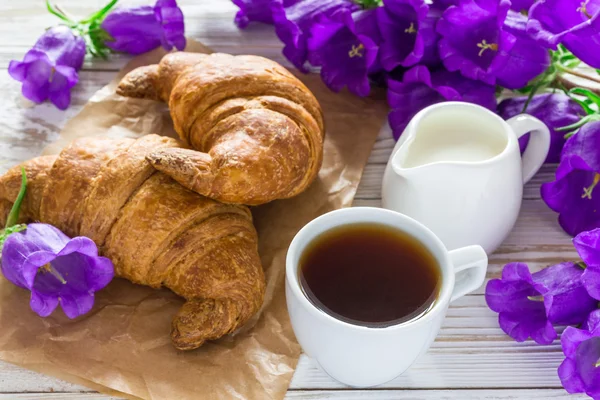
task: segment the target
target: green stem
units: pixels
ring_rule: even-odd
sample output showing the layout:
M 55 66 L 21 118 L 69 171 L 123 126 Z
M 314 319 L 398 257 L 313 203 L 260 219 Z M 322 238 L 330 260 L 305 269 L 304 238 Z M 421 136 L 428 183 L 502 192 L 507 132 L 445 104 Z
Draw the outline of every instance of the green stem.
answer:
M 26 192 L 27 180 L 25 169 L 21 167 L 22 178 L 20 190 L 14 203 L 8 216 L 6 223 L 5 228 L 9 228 L 17 224 L 19 216 L 20 208 Z
M 80 20 L 80 24 L 86 24 L 91 22 L 97 19 L 101 19 L 117 4 L 118 0 L 112 0 L 105 6 L 102 9 L 91 15 L 87 18 L 81 21 Z
M 65 22 L 69 24 L 74 24 L 75 22 L 69 18 L 60 10 L 56 7 L 51 4 L 49 0 L 46 0 L 46 5 L 47 9 L 49 12 Z

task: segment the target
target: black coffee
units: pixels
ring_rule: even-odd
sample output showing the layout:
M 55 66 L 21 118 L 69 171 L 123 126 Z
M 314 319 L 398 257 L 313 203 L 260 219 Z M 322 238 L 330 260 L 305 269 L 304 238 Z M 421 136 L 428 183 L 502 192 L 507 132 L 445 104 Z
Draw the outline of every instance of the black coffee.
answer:
M 378 327 L 385 327 L 415 318 L 427 312 L 431 307 L 439 294 L 441 277 L 440 269 L 436 260 L 426 247 L 409 235 L 380 224 L 367 223 L 345 225 L 327 232 L 317 237 L 307 247 L 300 259 L 299 278 L 303 290 L 314 305 L 338 319 L 354 324 Z

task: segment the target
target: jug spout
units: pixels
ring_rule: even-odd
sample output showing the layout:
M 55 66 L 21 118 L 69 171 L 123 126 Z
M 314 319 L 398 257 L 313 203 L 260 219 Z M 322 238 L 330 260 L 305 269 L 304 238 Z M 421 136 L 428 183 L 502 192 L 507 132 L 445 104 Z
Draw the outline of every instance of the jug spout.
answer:
M 391 167 L 395 174 L 402 177 L 406 176 L 411 173 L 414 168 L 411 168 L 406 165 L 406 161 L 408 153 L 410 146 L 410 141 L 405 141 L 393 155 L 390 161 Z

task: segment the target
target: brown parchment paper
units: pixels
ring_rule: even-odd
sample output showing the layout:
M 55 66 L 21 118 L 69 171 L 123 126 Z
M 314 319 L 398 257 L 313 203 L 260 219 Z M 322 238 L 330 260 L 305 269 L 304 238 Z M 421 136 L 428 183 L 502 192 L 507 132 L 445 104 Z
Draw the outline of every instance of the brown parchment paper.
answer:
M 178 352 L 171 346 L 169 334 L 171 319 L 183 301 L 168 290 L 155 290 L 116 279 L 105 289 L 97 293 L 95 306 L 89 314 L 69 321 L 60 310 L 44 320 L 29 310 L 29 293 L 0 278 L 0 359 L 109 394 L 129 398 L 160 399 L 282 399 L 285 395 L 301 350 L 294 338 L 286 308 L 284 288 L 285 255 L 292 238 L 302 226 L 322 213 L 351 205 L 364 166 L 385 117 L 387 108 L 380 92 L 364 100 L 346 93 L 334 94 L 323 85 L 318 75 L 298 75 L 313 92 L 323 107 L 327 128 L 323 165 L 317 181 L 304 193 L 292 199 L 274 202 L 252 209 L 259 238 L 259 249 L 267 281 L 267 291 L 262 313 L 239 332 L 190 352 Z M 111 83 L 96 93 L 78 115 L 66 124 L 58 141 L 47 149 L 45 153 L 57 153 L 65 145 L 77 137 L 99 135 L 136 137 L 151 133 L 175 136 L 167 106 L 152 101 L 122 98 L 114 93 L 115 86 L 124 74 L 135 67 L 158 62 L 165 52 L 158 50 L 133 59 Z M 187 51 L 210 52 L 199 43 L 190 41 Z

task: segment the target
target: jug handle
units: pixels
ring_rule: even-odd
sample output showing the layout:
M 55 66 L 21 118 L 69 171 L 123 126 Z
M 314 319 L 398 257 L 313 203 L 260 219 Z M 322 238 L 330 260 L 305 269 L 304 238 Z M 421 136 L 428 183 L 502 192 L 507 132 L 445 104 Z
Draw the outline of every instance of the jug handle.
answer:
M 526 149 L 522 156 L 523 183 L 527 183 L 537 172 L 544 162 L 549 152 L 551 136 L 548 128 L 542 121 L 528 114 L 520 114 L 506 121 L 515 133 L 518 138 L 528 133 L 531 133 L 529 141 Z

